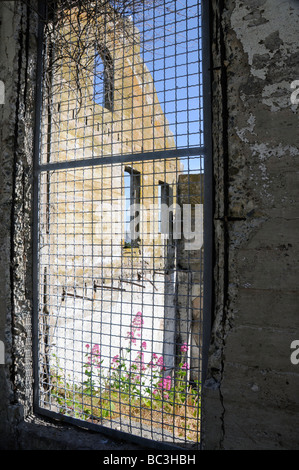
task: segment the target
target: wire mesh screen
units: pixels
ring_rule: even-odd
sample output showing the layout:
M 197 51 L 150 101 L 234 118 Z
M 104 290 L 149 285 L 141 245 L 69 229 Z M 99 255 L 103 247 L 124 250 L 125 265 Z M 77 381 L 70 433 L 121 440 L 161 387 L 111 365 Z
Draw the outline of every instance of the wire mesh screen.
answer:
M 120 430 L 132 435 L 180 445 L 199 445 L 200 439 L 203 282 L 203 208 L 204 166 L 201 4 L 198 0 L 176 1 L 103 2 L 99 0 L 90 2 L 58 1 L 49 10 L 45 25 L 43 94 L 38 175 L 38 402 L 40 409 L 98 425 L 102 429 Z

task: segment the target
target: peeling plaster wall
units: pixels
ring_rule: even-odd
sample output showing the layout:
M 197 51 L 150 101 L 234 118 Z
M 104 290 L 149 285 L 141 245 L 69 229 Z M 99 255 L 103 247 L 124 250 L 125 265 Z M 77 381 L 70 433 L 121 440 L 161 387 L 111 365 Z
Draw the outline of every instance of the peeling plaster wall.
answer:
M 298 1 L 263 0 L 212 2 L 212 67 L 213 146 L 215 189 L 215 212 L 214 216 L 215 238 L 215 312 L 211 342 L 208 378 L 204 390 L 204 447 L 208 449 L 299 449 L 299 366 L 290 362 L 291 342 L 299 337 L 298 296 L 298 185 L 299 155 L 298 122 L 299 105 L 291 103 L 291 83 L 299 77 L 298 33 L 299 29 L 299 5 Z
M 31 292 L 32 288 L 30 247 L 31 239 L 31 222 L 32 154 L 33 122 L 35 71 L 36 56 L 29 51 L 34 48 L 36 23 L 34 17 L 28 18 L 26 8 L 19 2 L 0 2 L 0 76 L 5 86 L 5 102 L 0 107 L 0 139 L 1 143 L 0 164 L 0 205 L 1 209 L 0 240 L 1 251 L 0 268 L 1 291 L 0 314 L 0 338 L 5 344 L 5 365 L 0 365 L 0 445 L 15 446 L 17 432 L 16 427 L 30 407 L 30 381 L 31 341 L 28 327 L 31 323 Z

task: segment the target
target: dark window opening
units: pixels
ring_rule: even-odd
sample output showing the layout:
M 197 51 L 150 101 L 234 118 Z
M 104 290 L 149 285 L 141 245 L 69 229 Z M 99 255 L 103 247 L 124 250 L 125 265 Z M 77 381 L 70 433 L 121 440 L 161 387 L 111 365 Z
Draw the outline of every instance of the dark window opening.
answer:
M 141 176 L 139 172 L 129 167 L 125 167 L 124 178 L 125 200 L 125 233 L 124 248 L 133 248 L 139 246 L 140 238 L 140 226 L 139 222 L 140 212 L 140 192 Z
M 98 104 L 104 107 L 110 111 L 114 110 L 113 109 L 114 84 L 113 61 L 111 55 L 108 50 L 106 46 L 99 46 L 96 51 L 95 57 L 94 76 L 94 101 Z
M 159 232 L 167 239 L 172 240 L 173 224 L 173 214 L 172 210 L 170 210 L 173 202 L 172 189 L 169 184 L 165 182 L 159 181 L 158 191 L 159 211 Z

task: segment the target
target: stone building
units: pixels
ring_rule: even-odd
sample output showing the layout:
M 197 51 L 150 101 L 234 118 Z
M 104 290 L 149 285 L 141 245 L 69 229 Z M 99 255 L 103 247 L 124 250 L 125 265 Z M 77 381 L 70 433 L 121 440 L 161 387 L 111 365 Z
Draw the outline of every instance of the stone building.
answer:
M 273 0 L 227 1 L 211 0 L 209 17 L 211 56 L 211 104 L 213 177 L 212 249 L 213 255 L 211 327 L 208 333 L 209 356 L 202 396 L 202 447 L 207 450 L 230 449 L 298 449 L 298 399 L 299 367 L 294 347 L 298 339 L 298 256 L 297 235 L 298 209 L 298 102 L 296 85 L 298 78 L 298 2 Z M 36 2 L 31 0 L 31 11 L 24 2 L 1 2 L 0 80 L 5 84 L 5 105 L 0 104 L 1 127 L 0 131 L 1 147 L 0 191 L 1 213 L 1 271 L 0 338 L 5 348 L 5 359 L 0 367 L 0 428 L 2 449 L 94 449 L 114 451 L 119 450 L 150 450 L 155 443 L 137 443 L 80 428 L 43 416 L 33 406 L 33 346 L 37 333 L 32 328 L 33 292 L 33 241 L 32 234 L 33 202 L 33 158 L 35 114 L 36 110 L 35 93 L 37 58 L 37 27 Z
M 184 171 L 179 158 L 154 160 L 142 160 L 142 154 L 163 150 L 175 150 L 175 142 L 157 96 L 153 79 L 140 54 L 139 33 L 128 18 L 122 21 L 103 17 L 102 22 L 96 24 L 101 41 L 94 56 L 91 38 L 96 34 L 92 26 L 87 25 L 85 17 L 81 14 L 80 19 L 84 33 L 81 43 L 84 54 L 80 65 L 85 72 L 76 77 L 76 62 L 72 59 L 63 55 L 45 77 L 45 89 L 50 81 L 43 108 L 41 162 L 53 163 L 70 162 L 83 160 L 87 162 L 97 158 L 130 154 L 140 154 L 140 160 L 63 170 L 44 174 L 40 182 L 42 199 L 40 214 L 41 232 L 40 269 L 40 283 L 45 287 L 40 291 L 41 308 L 45 313 L 42 328 L 47 331 L 45 359 L 50 368 L 58 356 L 61 368 L 66 368 L 68 377 L 75 375 L 82 381 L 85 344 L 101 344 L 104 364 L 107 368 L 112 358 L 118 354 L 129 330 L 132 318 L 141 309 L 144 320 L 144 340 L 148 345 L 146 356 L 164 353 L 170 370 L 174 360 L 173 346 L 166 347 L 164 339 L 164 309 L 168 310 L 168 325 L 175 322 L 174 292 L 167 292 L 166 272 L 174 269 L 174 255 L 159 229 L 162 198 L 168 207 L 175 205 L 179 175 Z M 72 43 L 72 17 L 66 14 L 63 25 L 63 32 Z M 175 330 L 173 325 L 168 343 L 174 344 Z M 132 217 L 135 230 L 132 236 L 128 225 Z M 103 67 L 95 77 L 95 63 L 99 68 L 99 61 Z

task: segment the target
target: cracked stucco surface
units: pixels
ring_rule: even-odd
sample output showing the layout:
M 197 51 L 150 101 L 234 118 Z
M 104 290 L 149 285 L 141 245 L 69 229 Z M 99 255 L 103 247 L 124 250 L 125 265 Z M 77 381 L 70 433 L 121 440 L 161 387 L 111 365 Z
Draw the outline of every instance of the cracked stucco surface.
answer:
M 299 253 L 295 238 L 298 226 L 298 162 L 299 152 L 298 129 L 299 106 L 291 103 L 291 83 L 299 77 L 298 33 L 299 27 L 299 5 L 297 1 L 259 0 L 214 2 L 212 87 L 213 91 L 213 130 L 215 193 L 215 315 L 211 341 L 209 375 L 205 388 L 204 413 L 205 447 L 221 449 L 298 449 L 299 369 L 290 363 L 290 343 L 299 337 L 297 268 Z

